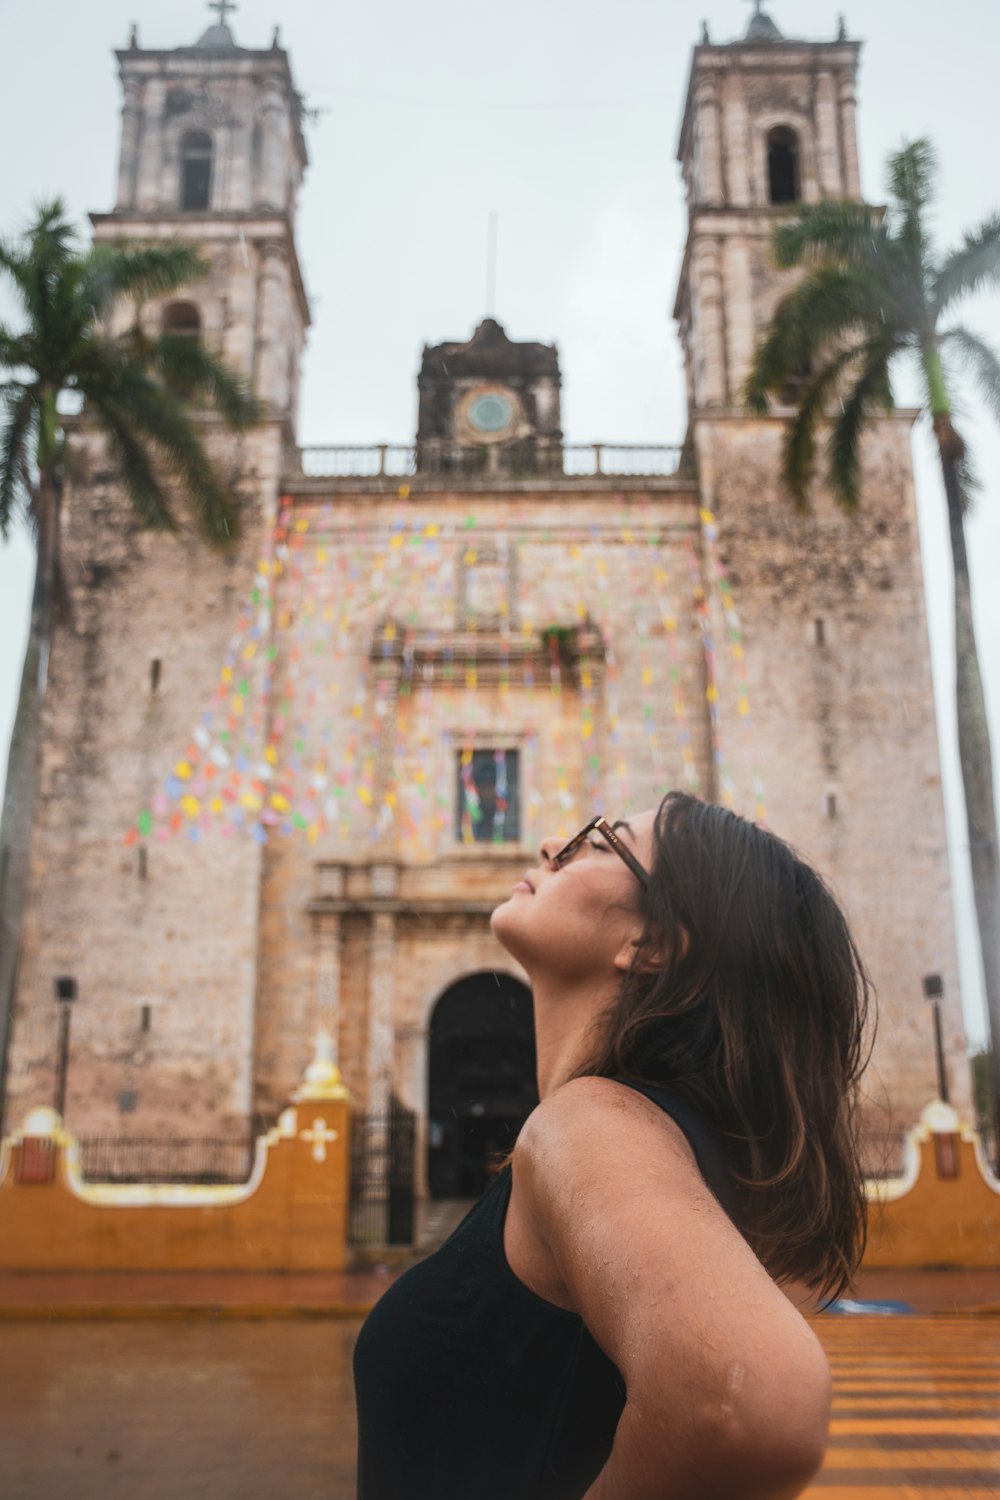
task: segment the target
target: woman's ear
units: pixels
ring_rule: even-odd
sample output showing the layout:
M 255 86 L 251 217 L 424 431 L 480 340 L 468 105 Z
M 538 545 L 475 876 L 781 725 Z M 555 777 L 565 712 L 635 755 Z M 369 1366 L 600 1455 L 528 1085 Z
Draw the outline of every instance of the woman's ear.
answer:
M 654 973 L 664 968 L 670 960 L 672 951 L 669 945 L 659 945 L 653 949 L 648 946 L 640 964 L 640 973 Z M 625 941 L 614 958 L 614 966 L 622 972 L 628 972 L 632 967 L 638 951 L 642 945 L 640 936 L 633 936 Z M 690 938 L 686 929 L 679 928 L 679 957 L 684 958 L 690 950 Z

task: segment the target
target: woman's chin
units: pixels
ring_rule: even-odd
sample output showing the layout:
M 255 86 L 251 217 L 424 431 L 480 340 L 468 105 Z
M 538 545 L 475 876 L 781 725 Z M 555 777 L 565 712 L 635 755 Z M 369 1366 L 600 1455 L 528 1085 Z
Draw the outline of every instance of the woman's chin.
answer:
M 514 908 L 516 904 L 513 898 L 507 898 L 494 909 L 490 918 L 490 926 L 494 936 L 508 951 L 512 951 L 509 939 L 515 924 L 514 919 Z
M 502 941 L 502 930 L 504 923 L 504 917 L 507 908 L 510 904 L 510 898 L 508 898 L 493 909 L 490 918 L 490 926 L 494 936 L 500 941 Z

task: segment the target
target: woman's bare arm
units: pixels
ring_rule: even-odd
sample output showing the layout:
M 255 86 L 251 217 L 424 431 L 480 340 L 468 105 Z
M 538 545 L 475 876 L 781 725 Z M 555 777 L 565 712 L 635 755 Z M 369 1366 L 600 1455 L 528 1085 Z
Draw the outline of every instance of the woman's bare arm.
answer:
M 829 1408 L 829 1372 L 823 1352 L 808 1326 L 772 1281 L 709 1192 L 681 1130 L 650 1101 L 609 1079 L 573 1079 L 534 1110 L 519 1138 L 513 1168 L 534 1226 L 590 1332 L 624 1377 L 627 1397 L 610 1459 L 585 1500 L 785 1500 L 803 1490 L 823 1459 Z

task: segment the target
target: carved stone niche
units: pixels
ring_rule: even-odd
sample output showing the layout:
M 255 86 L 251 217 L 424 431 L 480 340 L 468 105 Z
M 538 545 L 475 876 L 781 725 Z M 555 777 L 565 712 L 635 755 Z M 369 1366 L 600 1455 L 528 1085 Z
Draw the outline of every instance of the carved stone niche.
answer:
M 507 547 L 505 554 L 494 544 L 476 544 L 471 542 L 458 557 L 456 584 L 456 620 L 461 628 L 483 631 L 500 631 L 506 621 L 508 627 L 517 627 L 513 617 L 518 596 L 517 579 L 518 549 L 512 544 Z

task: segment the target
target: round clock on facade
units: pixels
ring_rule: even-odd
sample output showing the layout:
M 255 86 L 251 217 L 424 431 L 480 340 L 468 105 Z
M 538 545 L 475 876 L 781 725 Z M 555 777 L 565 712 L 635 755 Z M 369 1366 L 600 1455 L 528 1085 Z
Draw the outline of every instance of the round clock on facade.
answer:
M 501 442 L 515 435 L 522 419 L 522 409 L 517 393 L 503 386 L 484 383 L 465 392 L 458 405 L 456 431 L 461 440 L 476 442 Z
M 478 432 L 490 434 L 501 432 L 509 426 L 514 416 L 514 406 L 510 398 L 502 393 L 491 392 L 476 395 L 469 405 L 467 412 L 467 418 L 471 426 Z

